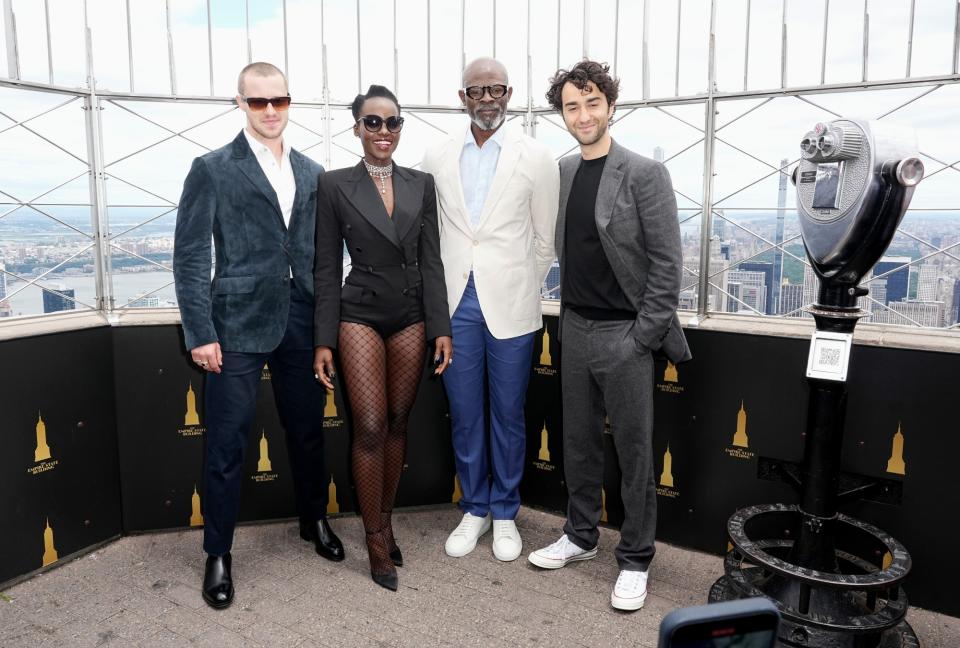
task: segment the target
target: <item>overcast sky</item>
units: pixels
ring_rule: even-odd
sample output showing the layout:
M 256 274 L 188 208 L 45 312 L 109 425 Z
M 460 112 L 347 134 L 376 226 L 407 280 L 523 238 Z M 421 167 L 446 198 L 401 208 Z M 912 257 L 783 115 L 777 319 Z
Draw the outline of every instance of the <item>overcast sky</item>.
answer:
M 460 1 L 432 0 L 428 34 L 427 0 L 399 0 L 395 25 L 393 0 L 360 0 L 359 57 L 355 0 L 288 0 L 286 26 L 291 92 L 295 99 L 318 100 L 322 97 L 323 42 L 332 100 L 348 103 L 360 88 L 375 82 L 394 86 L 394 37 L 397 49 L 397 92 L 402 103 L 456 106 L 462 57 L 496 54 L 508 67 L 515 90 L 511 108 L 527 106 L 527 1 L 466 0 L 462 50 Z M 750 154 L 717 142 L 714 202 L 725 209 L 775 207 L 777 176 L 740 190 L 768 173 L 783 158 L 795 159 L 799 137 L 817 121 L 840 115 L 876 118 L 930 89 L 912 89 L 808 96 L 809 102 L 791 97 L 720 102 L 718 137 Z M 824 0 L 752 0 L 749 37 L 745 37 L 747 0 L 717 0 L 717 85 L 721 93 L 743 90 L 746 51 L 749 46 L 748 88 L 771 89 L 781 85 L 781 24 L 786 4 L 788 87 L 819 84 Z M 569 66 L 584 54 L 616 65 L 623 100 L 640 99 L 643 91 L 643 2 L 623 0 L 619 4 L 619 31 L 615 39 L 615 0 L 585 0 L 529 0 L 533 105 L 542 107 L 548 78 L 558 65 Z M 127 159 L 120 159 L 170 134 L 109 103 L 103 111 L 105 155 L 114 178 L 107 185 L 111 205 L 175 203 L 191 158 L 230 140 L 243 123 L 237 110 L 185 134 L 198 144 L 175 138 Z M 707 89 L 708 0 L 683 0 L 677 73 L 677 0 L 650 0 L 648 40 L 650 98 L 697 94 Z M 663 109 L 620 110 L 614 136 L 636 151 L 652 157 L 655 145 L 665 149 L 681 208 L 695 210 L 702 195 L 704 105 L 696 104 Z M 213 95 L 233 96 L 237 71 L 247 62 L 246 25 L 249 21 L 250 57 L 284 66 L 283 4 L 278 0 L 250 0 L 248 17 L 244 0 L 210 0 L 213 54 Z M 938 170 L 960 158 L 957 85 L 940 88 L 885 118 L 916 127 L 930 177 L 916 194 L 913 207 L 950 208 L 959 206 L 956 170 Z M 84 171 L 84 164 L 38 139 L 0 115 L 0 190 L 26 200 Z M 170 0 L 176 92 L 187 95 L 211 94 L 206 0 Z M 172 92 L 164 0 L 131 0 L 134 91 L 165 94 Z M 97 88 L 130 91 L 125 0 L 87 0 Z M 870 0 L 869 79 L 899 78 L 906 74 L 910 0 Z M 911 71 L 913 77 L 950 73 L 955 0 L 917 0 Z M 54 83 L 71 87 L 85 87 L 84 4 L 81 0 L 49 0 Z M 859 0 L 831 2 L 825 82 L 857 81 L 861 78 L 864 3 Z M 42 82 L 49 81 L 43 1 L 12 0 L 17 19 L 21 78 Z M 464 116 L 428 114 L 409 118 L 397 156 L 401 164 L 416 165 L 428 144 L 466 125 Z M 80 158 L 87 159 L 81 103 L 77 101 L 27 124 Z M 226 106 L 127 102 L 122 105 L 177 132 L 225 111 Z M 293 145 L 323 162 L 322 111 L 295 106 L 287 136 Z M 0 89 L 0 110 L 18 121 L 66 100 L 67 96 Z M 358 149 L 347 112 L 335 112 L 332 168 L 354 163 Z M 536 134 L 559 156 L 574 144 L 555 116 L 540 120 Z M 88 201 L 88 182 L 85 175 L 45 198 L 50 202 Z M 0 75 L 7 73 L 6 46 L 0 49 Z M 149 189 L 155 196 L 126 185 L 124 181 Z M 517 118 L 508 127 L 521 128 Z

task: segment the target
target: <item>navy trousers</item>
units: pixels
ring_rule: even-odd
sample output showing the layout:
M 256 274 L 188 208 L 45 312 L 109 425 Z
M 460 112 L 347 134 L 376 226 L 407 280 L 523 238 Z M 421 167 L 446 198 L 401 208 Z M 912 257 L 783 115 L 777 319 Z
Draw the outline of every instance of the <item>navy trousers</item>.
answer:
M 285 431 L 298 513 L 303 518 L 318 520 L 326 516 L 327 492 L 323 429 L 324 388 L 314 379 L 312 337 L 314 312 L 312 301 L 293 288 L 285 336 L 278 347 L 269 353 L 224 352 L 221 373 L 207 374 L 205 394 L 205 414 L 207 433 L 204 472 L 204 550 L 210 555 L 223 555 L 230 550 L 238 514 L 245 453 L 264 364 L 269 367 L 274 396 L 282 427 Z
M 459 505 L 464 512 L 483 517 L 489 512 L 495 520 L 514 520 L 520 505 L 519 487 L 523 472 L 526 445 L 524 407 L 532 360 L 534 332 L 503 340 L 493 337 L 486 325 L 479 303 L 471 273 L 463 296 L 451 320 L 455 362 L 448 367 L 443 376 L 451 411 L 453 445 L 457 470 L 463 496 Z M 489 399 L 489 421 L 485 401 Z

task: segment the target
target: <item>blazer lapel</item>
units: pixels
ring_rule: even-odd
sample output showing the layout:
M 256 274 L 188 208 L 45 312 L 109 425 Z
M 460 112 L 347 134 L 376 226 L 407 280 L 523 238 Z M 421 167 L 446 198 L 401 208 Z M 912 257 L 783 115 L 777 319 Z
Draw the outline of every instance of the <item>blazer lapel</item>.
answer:
M 492 184 L 486 197 L 480 219 L 478 229 L 482 227 L 489 216 L 495 208 L 497 203 L 508 185 L 520 156 L 519 147 L 514 145 L 513 140 L 509 135 L 504 138 Z
M 612 143 L 602 172 L 595 205 L 595 218 L 597 225 L 605 231 L 612 217 L 617 195 L 625 174 L 621 169 L 624 159 L 617 144 Z
M 569 196 L 572 186 L 573 181 L 580 163 L 579 154 L 577 154 L 577 160 L 566 158 L 563 160 L 570 160 L 566 163 L 561 162 L 560 169 L 560 189 L 558 215 L 556 221 L 555 244 L 558 260 L 562 261 L 564 251 L 565 237 L 565 224 L 567 207 Z
M 395 224 L 391 222 L 383 203 L 361 160 L 350 177 L 350 181 L 344 188 L 344 192 L 347 199 L 361 215 L 365 219 L 385 237 L 395 245 L 400 248 L 400 242 Z
M 304 218 L 315 218 L 314 214 L 302 214 L 303 209 L 307 203 L 311 192 L 316 189 L 317 178 L 312 175 L 307 164 L 299 152 L 292 150 L 289 158 L 295 180 L 296 190 L 293 208 L 291 216 L 290 230 Z
M 398 241 L 403 241 L 410 228 L 417 220 L 423 200 L 423 194 L 426 183 L 418 182 L 416 178 L 405 169 L 395 165 L 393 179 L 394 201 L 394 212 L 392 218 Z
M 276 217 L 281 227 L 286 231 L 286 228 L 276 193 L 266 177 L 259 163 L 246 140 L 246 137 L 242 131 L 233 142 L 233 156 L 241 172 L 248 180 L 267 200 L 273 206 Z
M 464 232 L 472 233 L 472 227 L 469 221 L 460 169 L 460 160 L 466 136 L 465 132 L 459 139 L 450 139 L 450 145 L 446 148 L 440 172 L 445 176 L 444 186 L 454 187 L 454 194 L 453 198 L 456 202 L 455 206 L 460 218 L 460 225 Z

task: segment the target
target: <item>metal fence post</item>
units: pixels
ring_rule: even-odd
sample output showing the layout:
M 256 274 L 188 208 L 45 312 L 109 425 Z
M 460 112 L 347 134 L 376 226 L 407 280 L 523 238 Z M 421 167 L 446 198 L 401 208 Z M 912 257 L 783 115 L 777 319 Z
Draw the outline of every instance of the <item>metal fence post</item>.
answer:
M 702 210 L 701 219 L 700 270 L 696 321 L 707 317 L 709 313 L 709 299 L 710 247 L 712 224 L 712 199 L 714 164 L 714 141 L 716 121 L 716 101 L 715 96 L 716 67 L 715 62 L 716 0 L 711 0 L 709 33 L 708 38 L 708 86 L 705 107 L 704 149 Z

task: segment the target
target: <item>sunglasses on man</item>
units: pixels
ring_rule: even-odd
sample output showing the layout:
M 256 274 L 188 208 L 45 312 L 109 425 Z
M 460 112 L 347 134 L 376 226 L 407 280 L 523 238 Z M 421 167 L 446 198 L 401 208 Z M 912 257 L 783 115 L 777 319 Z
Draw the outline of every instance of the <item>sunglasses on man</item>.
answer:
M 385 121 L 382 117 L 374 115 L 368 115 L 358 119 L 357 123 L 362 122 L 367 131 L 374 132 L 379 132 L 385 122 L 388 132 L 395 133 L 401 131 L 404 123 L 404 118 L 397 116 L 390 116 Z
M 289 108 L 291 101 L 291 96 L 287 96 L 267 98 L 257 97 L 247 97 L 241 96 L 241 98 L 253 112 L 261 112 L 265 110 L 268 105 L 272 105 L 277 112 L 285 111 Z
M 491 98 L 496 100 L 505 96 L 508 90 L 507 85 L 498 84 L 489 86 L 470 86 L 465 88 L 464 92 L 466 96 L 473 100 L 478 101 L 482 99 L 485 93 L 488 93 Z

